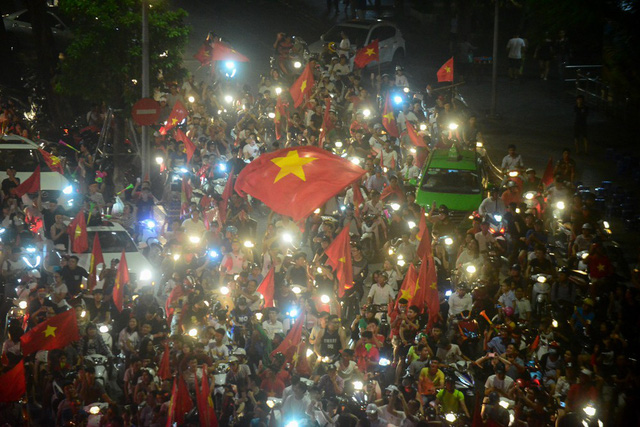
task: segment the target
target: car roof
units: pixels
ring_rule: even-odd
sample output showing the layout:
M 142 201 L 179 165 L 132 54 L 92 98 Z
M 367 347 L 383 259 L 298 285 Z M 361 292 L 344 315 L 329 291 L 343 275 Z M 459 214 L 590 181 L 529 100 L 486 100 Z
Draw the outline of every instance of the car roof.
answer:
M 389 26 L 395 27 L 395 24 L 387 21 L 381 20 L 351 20 L 336 24 L 337 28 L 342 26 L 345 27 L 364 28 L 362 29 L 370 28 L 377 24 L 383 24 Z
M 475 150 L 458 150 L 458 157 L 450 157 L 450 149 L 436 149 L 431 153 L 427 168 L 451 169 L 468 170 L 477 170 L 476 158 L 476 154 Z
M 100 226 L 95 226 L 87 227 L 87 231 L 89 232 L 116 231 L 126 231 L 124 227 L 121 224 L 117 223 L 108 222 Z
M 15 148 L 36 149 L 40 148 L 38 144 L 31 140 L 17 135 L 2 135 L 0 138 L 0 148 Z

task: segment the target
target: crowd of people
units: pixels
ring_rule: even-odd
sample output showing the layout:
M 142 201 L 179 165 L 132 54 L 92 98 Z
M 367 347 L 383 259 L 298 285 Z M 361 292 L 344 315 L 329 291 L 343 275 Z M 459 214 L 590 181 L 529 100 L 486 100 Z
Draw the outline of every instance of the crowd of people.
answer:
M 32 273 L 21 256 L 25 240 L 66 245 L 66 219 L 76 216 L 52 200 L 12 194 L 20 182 L 10 173 L 2 183 L 3 275 L 6 297 L 17 283 L 28 283 L 25 316 L 8 321 L 2 351 L 3 373 L 22 360 L 20 337 L 35 325 L 66 310 L 75 310 L 82 339 L 64 348 L 28 356 L 28 412 L 34 425 L 86 425 L 93 403 L 106 402 L 99 424 L 114 426 L 159 426 L 171 419 L 182 425 L 198 425 L 195 393 L 206 374 L 219 425 L 420 426 L 430 422 L 473 423 L 477 425 L 598 425 L 629 425 L 636 423 L 638 324 L 637 272 L 622 271 L 607 252 L 602 207 L 591 192 L 576 193 L 576 164 L 567 148 L 552 172 L 552 182 L 543 182 L 511 145 L 500 165 L 500 177 L 469 220 L 455 221 L 446 205 L 433 203 L 425 210 L 416 204 L 416 189 L 431 148 L 466 150 L 486 159 L 485 142 L 475 116 L 448 90 L 410 91 L 402 68 L 369 80 L 351 67 L 348 46 L 344 52 L 309 59 L 316 85 L 301 107 L 285 106 L 293 79 L 276 66 L 255 88 L 239 85 L 216 69 L 207 81 L 196 82 L 194 76 L 155 91 L 163 110 L 158 124 L 166 122 L 178 101 L 189 108 L 188 117 L 179 126 L 197 149 L 189 155 L 183 141 L 157 128 L 155 145 L 160 171 L 119 193 L 80 137 L 77 153 L 64 159 L 67 171 L 79 169 L 87 224 L 118 221 L 140 242 L 142 221 L 154 219 L 154 205 L 165 203 L 167 218 L 157 232 L 164 244 L 157 266 L 159 280 L 152 286 L 126 285 L 124 310 L 117 310 L 112 297 L 118 267 L 117 260 L 106 259 L 96 287 L 87 291 L 88 272 L 71 253 L 54 266 L 46 262 L 39 274 Z M 265 152 L 303 145 L 318 145 L 359 163 L 367 171 L 355 187 L 346 188 L 300 224 L 253 199 L 223 194 L 226 180 Z M 414 303 L 406 275 L 427 261 L 437 264 L 438 311 Z M 344 226 L 350 230 L 353 280 L 339 299 L 340 284 L 325 252 Z M 193 402 L 186 415 L 171 404 L 175 382 L 184 383 Z M 381 114 L 388 96 L 400 98 L 392 115 L 400 134 L 394 138 Z M 267 308 L 259 289 L 269 272 L 274 271 L 275 305 Z M 0 417 L 10 424 L 23 418 L 18 404 L 3 404 Z M 558 223 L 569 234 L 563 249 L 552 246 Z M 281 34 L 274 48 L 285 57 L 293 43 Z M 96 353 L 108 359 L 106 372 L 87 362 Z M 98 105 L 86 117 L 95 128 L 102 118 Z M 417 146 L 407 131 L 410 122 L 425 146 Z M 175 192 L 182 195 L 176 210 L 168 207 Z M 430 253 L 420 254 L 420 242 L 430 240 Z M 532 192 L 539 203 L 532 208 L 524 194 Z M 177 171 L 181 187 L 173 189 Z

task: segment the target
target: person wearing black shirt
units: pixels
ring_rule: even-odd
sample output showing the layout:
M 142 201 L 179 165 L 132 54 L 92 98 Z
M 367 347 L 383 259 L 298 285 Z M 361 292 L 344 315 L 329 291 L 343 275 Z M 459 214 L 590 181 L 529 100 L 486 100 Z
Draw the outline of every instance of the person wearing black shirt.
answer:
M 56 215 L 66 215 L 66 211 L 60 206 L 58 204 L 56 199 L 50 199 L 46 208 L 42 211 L 44 223 L 44 232 L 46 237 L 50 239 L 50 231 L 55 222 Z
M 78 257 L 74 255 L 69 258 L 68 263 L 60 272 L 64 282 L 67 286 L 69 295 L 74 296 L 80 292 L 83 278 L 88 278 L 88 272 L 83 268 L 78 266 Z
M 19 186 L 20 184 L 20 179 L 16 177 L 16 172 L 15 167 L 11 166 L 7 169 L 6 173 L 8 177 L 2 181 L 1 187 L 3 194 L 5 198 L 11 194 L 11 190 Z
M 108 323 L 111 317 L 108 304 L 104 303 L 103 300 L 104 294 L 102 289 L 93 289 L 93 298 L 86 298 L 85 300 L 86 308 L 89 314 L 90 321 L 97 324 L 102 323 Z
M 36 298 L 30 301 L 28 305 L 28 312 L 31 317 L 36 317 L 38 313 L 43 312 L 46 314 L 46 307 L 51 307 L 55 309 L 56 305 L 47 297 L 47 290 L 45 284 L 38 284 L 36 292 Z

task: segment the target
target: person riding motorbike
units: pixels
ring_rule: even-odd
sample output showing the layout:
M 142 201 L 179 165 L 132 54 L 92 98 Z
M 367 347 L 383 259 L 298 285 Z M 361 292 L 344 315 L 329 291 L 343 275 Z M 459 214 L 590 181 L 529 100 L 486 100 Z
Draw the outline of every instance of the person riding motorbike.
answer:
M 465 402 L 464 394 L 455 388 L 455 384 L 456 380 L 455 377 L 447 376 L 444 382 L 444 388 L 439 391 L 436 395 L 436 412 L 445 414 L 449 413 L 458 414 L 463 412 L 467 418 L 470 418 L 470 414 Z

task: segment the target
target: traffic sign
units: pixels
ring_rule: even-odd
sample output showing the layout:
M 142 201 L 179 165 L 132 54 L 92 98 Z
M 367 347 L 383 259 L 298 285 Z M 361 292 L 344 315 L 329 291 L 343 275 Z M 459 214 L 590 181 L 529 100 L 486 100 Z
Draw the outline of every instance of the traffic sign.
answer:
M 161 107 L 159 103 L 153 99 L 149 98 L 142 98 L 133 105 L 132 112 L 132 117 L 135 122 L 136 123 L 141 126 L 149 126 L 157 122 L 161 112 Z

